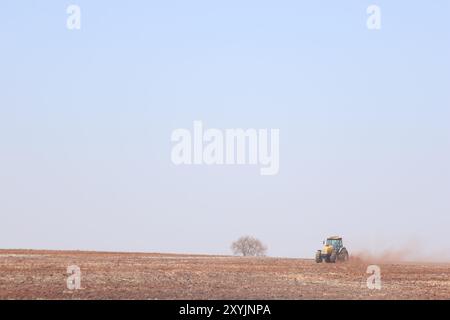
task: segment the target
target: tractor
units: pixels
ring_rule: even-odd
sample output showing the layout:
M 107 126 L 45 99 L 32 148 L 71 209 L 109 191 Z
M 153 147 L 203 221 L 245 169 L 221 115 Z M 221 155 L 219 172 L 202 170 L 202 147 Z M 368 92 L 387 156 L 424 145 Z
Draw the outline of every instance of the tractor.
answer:
M 349 260 L 349 254 L 347 250 L 343 245 L 342 237 L 335 236 L 333 237 L 329 237 L 326 241 L 323 242 L 324 246 L 322 249 L 317 251 L 315 259 L 316 263 L 321 263 L 324 261 L 328 263 L 344 262 Z

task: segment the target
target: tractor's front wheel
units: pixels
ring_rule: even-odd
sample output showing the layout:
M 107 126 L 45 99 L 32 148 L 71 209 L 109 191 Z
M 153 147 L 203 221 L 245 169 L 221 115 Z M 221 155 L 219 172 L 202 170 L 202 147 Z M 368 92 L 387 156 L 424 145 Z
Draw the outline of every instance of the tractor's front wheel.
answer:
M 333 251 L 330 257 L 330 261 L 331 263 L 335 263 L 337 259 L 337 256 L 335 252 Z
M 322 263 L 322 260 L 321 253 L 319 250 L 316 254 L 316 255 L 315 259 L 316 263 Z

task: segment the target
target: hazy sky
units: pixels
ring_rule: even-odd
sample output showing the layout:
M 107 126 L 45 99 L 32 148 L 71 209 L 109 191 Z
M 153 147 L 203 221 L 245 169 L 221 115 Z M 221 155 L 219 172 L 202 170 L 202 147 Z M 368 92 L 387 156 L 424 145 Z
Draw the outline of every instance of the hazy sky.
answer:
M 145 251 L 228 254 L 231 241 L 244 234 L 255 235 L 268 245 L 270 256 L 311 257 L 327 235 L 342 234 L 351 253 L 362 248 L 401 248 L 412 243 L 427 254 L 450 252 L 450 20 L 450 2 L 446 0 L 426 1 L 265 1 L 261 0 L 191 1 L 43 1 L 1 0 L 0 5 L 0 229 L 0 248 L 29 248 Z M 174 166 L 171 161 L 171 132 L 178 128 L 192 128 L 193 120 L 201 120 L 208 128 L 280 128 L 280 173 L 274 177 L 261 176 L 256 166 Z M 81 7 L 81 31 L 66 29 L 67 6 L 74 3 Z M 381 6 L 381 31 L 368 30 L 366 8 L 373 3 Z

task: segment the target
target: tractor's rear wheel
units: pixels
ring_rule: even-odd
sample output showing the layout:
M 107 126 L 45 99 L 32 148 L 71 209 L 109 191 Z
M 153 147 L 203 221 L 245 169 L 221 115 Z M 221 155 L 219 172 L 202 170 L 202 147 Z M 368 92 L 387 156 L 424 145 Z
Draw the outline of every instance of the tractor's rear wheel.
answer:
M 349 259 L 349 255 L 346 249 L 344 248 L 340 253 L 338 259 L 339 261 L 344 262 L 348 261 Z
M 349 260 L 349 255 L 347 251 L 346 250 L 343 257 L 343 261 L 346 262 Z

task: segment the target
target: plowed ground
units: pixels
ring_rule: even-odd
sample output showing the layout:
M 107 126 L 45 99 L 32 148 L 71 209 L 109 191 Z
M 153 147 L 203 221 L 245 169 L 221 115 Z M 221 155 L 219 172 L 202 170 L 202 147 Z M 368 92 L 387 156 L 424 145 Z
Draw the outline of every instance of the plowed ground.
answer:
M 313 260 L 272 258 L 240 258 L 236 257 L 159 254 L 56 251 L 0 250 L 0 299 L 450 299 L 450 264 L 414 263 L 380 264 L 382 285 L 381 290 L 370 290 L 367 286 L 367 279 L 370 275 L 366 273 L 369 262 L 354 260 L 347 263 L 331 264 L 316 264 Z M 71 290 L 67 289 L 67 268 L 71 265 L 78 265 L 81 271 L 81 290 Z

